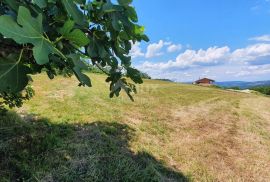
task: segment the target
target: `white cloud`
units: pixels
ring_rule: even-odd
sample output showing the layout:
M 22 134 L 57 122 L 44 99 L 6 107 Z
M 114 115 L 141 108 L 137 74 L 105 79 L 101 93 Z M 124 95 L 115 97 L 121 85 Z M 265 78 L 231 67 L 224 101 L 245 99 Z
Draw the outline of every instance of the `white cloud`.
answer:
M 190 73 L 186 72 L 182 74 L 186 77 L 192 77 L 192 75 Z
M 269 55 L 270 57 L 270 44 L 260 43 L 262 44 L 256 44 L 249 46 L 248 47 L 235 50 L 231 55 L 231 60 L 234 61 L 254 62 L 268 57 Z M 266 61 L 268 61 L 267 59 Z
M 257 43 L 243 48 L 237 49 L 231 52 L 229 46 L 219 47 L 211 47 L 205 50 L 201 49 L 196 51 L 196 50 L 189 49 L 182 53 L 177 56 L 176 60 L 171 60 L 166 63 L 154 63 L 166 68 L 177 66 L 175 67 L 186 67 L 194 65 L 213 64 L 217 64 L 223 61 L 230 61 L 245 62 L 252 63 L 256 64 L 256 60 L 261 62 L 257 64 L 267 64 L 270 60 L 270 43 Z M 147 52 L 145 55 L 141 50 L 139 45 L 141 44 L 137 43 L 132 47 L 131 54 L 134 57 L 144 56 L 148 58 L 156 57 L 162 55 L 161 49 L 166 45 L 168 45 L 167 50 L 170 53 L 181 49 L 183 47 L 179 44 L 174 44 L 160 40 L 158 43 L 150 44 L 147 48 Z
M 261 36 L 253 37 L 248 40 L 252 40 L 262 42 L 270 42 L 270 35 L 263 35 Z
M 270 44 L 264 43 L 260 43 L 256 44 L 250 45 L 249 46 L 231 51 L 228 46 L 220 47 L 210 47 L 207 49 L 191 50 L 193 49 L 187 50 L 180 54 L 174 59 L 166 61 L 157 62 L 147 61 L 137 66 L 137 68 L 150 74 L 154 78 L 168 78 L 173 80 L 182 81 L 193 80 L 203 76 L 206 76 L 212 78 L 217 78 L 217 80 L 234 80 L 235 78 L 240 79 L 244 78 L 250 81 L 250 79 L 256 80 L 257 78 L 266 79 L 266 75 L 270 76 Z
M 254 66 L 250 66 L 243 69 L 239 72 L 235 74 L 235 77 L 249 76 L 260 75 L 269 74 L 270 72 L 270 64 L 266 65 Z
M 180 44 L 174 44 L 171 42 L 160 40 L 159 42 L 150 44 L 147 46 L 147 50 L 145 54 L 144 52 L 140 46 L 140 44 L 141 43 L 137 42 L 134 44 L 132 44 L 132 48 L 129 55 L 133 58 L 142 57 L 149 58 L 156 57 L 160 56 L 164 54 L 165 53 L 161 51 L 167 49 L 167 52 L 170 53 L 178 51 L 182 49 L 182 45 Z
M 251 75 L 251 72 L 249 71 L 241 71 L 237 73 L 236 73 L 235 77 L 247 76 Z
M 179 55 L 176 59 L 176 63 L 179 65 L 187 66 L 192 65 L 211 64 L 217 64 L 222 61 L 223 61 L 227 58 L 230 51 L 229 47 L 225 46 L 225 47 L 218 48 L 220 47 L 211 47 L 206 50 L 201 49 L 197 51 L 193 50 L 187 50 L 183 53 Z
M 185 52 L 178 55 L 175 60 L 170 60 L 166 62 L 153 63 L 151 62 L 145 62 L 140 66 L 144 69 L 152 69 L 152 68 L 161 70 L 172 69 L 183 69 L 190 68 L 198 66 L 210 66 L 222 64 L 229 64 L 229 62 L 240 64 L 257 64 L 259 65 L 270 64 L 270 44 L 254 44 L 241 49 L 237 49 L 231 53 L 229 46 L 219 47 L 211 47 L 205 50 L 201 49 L 196 51 L 197 50 L 186 50 Z
M 147 51 L 145 57 L 148 58 L 159 56 L 163 54 L 161 51 L 161 49 L 165 46 L 163 45 L 168 44 L 162 40 L 161 40 L 157 43 L 150 44 L 147 48 Z
M 167 48 L 167 51 L 170 53 L 178 51 L 182 49 L 182 45 L 180 44 L 173 44 L 171 45 Z
M 270 64 L 265 64 L 267 65 L 252 66 L 248 66 L 247 69 L 248 70 L 252 73 L 251 74 L 259 75 L 261 74 L 270 73 Z
M 230 74 L 235 74 L 235 72 L 233 71 L 226 71 L 225 74 L 232 75 Z
M 184 46 L 188 49 L 192 49 L 192 46 L 189 44 L 187 44 Z
M 138 42 L 134 43 L 136 44 L 132 44 L 132 49 L 130 51 L 130 55 L 132 58 L 143 57 L 145 55 L 142 51 L 140 45 L 140 43 Z
M 229 55 L 230 50 L 229 47 L 225 46 L 220 48 L 216 47 L 211 47 L 206 50 L 201 49 L 197 51 L 193 50 L 186 50 L 185 52 L 178 55 L 175 61 L 171 60 L 167 62 L 155 63 L 145 62 L 142 66 L 143 69 L 153 68 L 156 69 L 163 69 L 182 68 L 187 68 L 202 65 L 210 65 L 215 64 L 215 65 L 226 60 Z
M 233 71 L 229 70 L 226 71 L 225 74 L 236 77 L 243 77 L 258 76 L 268 74 L 270 74 L 270 64 L 265 64 L 267 65 L 255 65 L 257 66 L 242 65 L 238 66 L 238 67 L 234 65 Z M 265 80 L 268 78 L 264 78 L 261 80 Z
M 172 42 L 164 42 L 164 45 L 167 46 L 172 45 Z

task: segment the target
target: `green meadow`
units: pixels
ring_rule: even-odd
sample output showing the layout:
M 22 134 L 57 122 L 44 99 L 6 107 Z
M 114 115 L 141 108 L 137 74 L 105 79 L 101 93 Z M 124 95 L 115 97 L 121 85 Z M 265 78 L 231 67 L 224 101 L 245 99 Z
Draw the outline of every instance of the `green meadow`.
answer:
M 97 74 L 90 74 L 94 88 L 78 87 L 76 79 L 59 77 L 50 81 L 46 75 L 35 76 L 33 85 L 36 95 L 21 108 L 10 111 L 7 116 L 0 118 L 0 181 L 14 181 L 18 179 L 22 181 L 181 181 L 270 181 L 270 98 L 261 95 L 241 93 L 211 88 L 152 80 L 145 80 L 143 84 L 138 86 L 138 94 L 134 95 L 135 102 L 130 101 L 124 92 L 119 98 L 109 98 L 109 89 L 104 76 Z

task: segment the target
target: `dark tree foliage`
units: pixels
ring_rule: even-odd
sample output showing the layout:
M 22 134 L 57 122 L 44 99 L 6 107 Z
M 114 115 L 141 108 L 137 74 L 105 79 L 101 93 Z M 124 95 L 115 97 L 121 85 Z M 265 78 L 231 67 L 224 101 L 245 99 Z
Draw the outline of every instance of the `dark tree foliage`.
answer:
M 151 76 L 144 72 L 141 72 L 141 78 L 146 79 L 152 79 Z
M 250 89 L 261 93 L 266 95 L 270 95 L 270 86 L 257 86 L 259 87 L 254 87 Z
M 11 107 L 16 106 L 20 106 L 25 99 L 29 99 L 34 93 L 26 89 L 31 79 L 30 76 L 46 71 L 49 78 L 52 79 L 60 73 L 70 76 L 74 74 L 77 78 L 79 82 L 79 86 L 92 86 L 90 78 L 81 71 L 88 68 L 85 60 L 89 60 L 97 67 L 101 70 L 106 67 L 107 80 L 110 84 L 110 97 L 119 96 L 119 91 L 124 90 L 132 100 L 131 92 L 136 92 L 135 83 L 140 84 L 142 81 L 140 72 L 131 66 L 131 58 L 129 54 L 132 44 L 138 41 L 149 41 L 147 36 L 144 33 L 144 27 L 137 24 L 138 18 L 135 9 L 131 6 L 132 0 L 118 0 L 117 2 L 109 0 L 0 0 L 0 108 L 7 104 Z M 132 80 L 134 83 L 128 83 L 124 75 Z

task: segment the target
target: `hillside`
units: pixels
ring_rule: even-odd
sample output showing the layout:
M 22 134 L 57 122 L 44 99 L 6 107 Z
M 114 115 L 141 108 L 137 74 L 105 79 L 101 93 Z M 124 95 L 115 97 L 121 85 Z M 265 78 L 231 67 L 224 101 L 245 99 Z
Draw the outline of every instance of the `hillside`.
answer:
M 259 86 L 268 86 L 270 85 L 270 81 L 269 80 L 267 81 L 260 81 L 252 82 L 236 81 L 223 82 L 219 82 L 215 83 L 219 86 L 224 87 L 238 87 L 242 89 L 246 89 Z
M 108 94 L 108 87 L 104 81 L 104 75 L 92 75 L 93 89 L 76 87 L 77 82 L 74 78 L 68 79 L 59 77 L 51 81 L 44 75 L 34 78 L 35 97 L 16 112 L 10 112 L 8 116 L 0 119 L 0 181 L 23 179 L 31 181 L 189 181 L 270 181 L 270 98 L 251 94 L 239 93 L 210 88 L 159 81 L 146 80 L 140 87 L 133 104 L 124 93 L 120 98 L 109 99 Z

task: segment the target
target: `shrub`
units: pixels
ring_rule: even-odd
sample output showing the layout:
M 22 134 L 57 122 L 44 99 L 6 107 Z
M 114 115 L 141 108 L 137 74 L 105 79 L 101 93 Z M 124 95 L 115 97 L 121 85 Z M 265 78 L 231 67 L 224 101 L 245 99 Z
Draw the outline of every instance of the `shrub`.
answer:
M 254 87 L 250 89 L 261 93 L 266 95 L 270 95 L 270 86 L 257 86 L 259 87 Z

